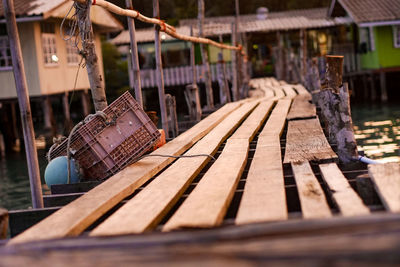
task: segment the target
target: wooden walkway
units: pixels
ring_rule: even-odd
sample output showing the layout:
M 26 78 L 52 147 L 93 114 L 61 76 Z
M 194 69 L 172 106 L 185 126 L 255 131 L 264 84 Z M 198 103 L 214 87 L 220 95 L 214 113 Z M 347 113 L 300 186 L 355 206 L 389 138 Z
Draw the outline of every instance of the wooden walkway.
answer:
M 13 239 L 8 244 L 13 245 L 26 242 L 84 235 L 100 237 L 142 233 L 150 231 L 167 232 L 182 229 L 213 228 L 220 226 L 275 222 L 315 220 L 364 216 L 384 210 L 391 212 L 400 212 L 400 169 L 398 164 L 370 166 L 368 170 L 363 165 L 354 171 L 342 170 L 334 151 L 326 139 L 317 116 L 315 106 L 310 103 L 311 97 L 305 88 L 299 85 L 290 85 L 272 78 L 252 79 L 252 86 L 261 91 L 263 96 L 244 100 L 226 105 L 153 153 L 178 156 L 183 155 L 194 156 L 181 158 L 149 157 L 144 158 L 85 193 L 75 193 L 71 202 Z M 212 160 L 205 155 L 213 155 L 217 160 Z

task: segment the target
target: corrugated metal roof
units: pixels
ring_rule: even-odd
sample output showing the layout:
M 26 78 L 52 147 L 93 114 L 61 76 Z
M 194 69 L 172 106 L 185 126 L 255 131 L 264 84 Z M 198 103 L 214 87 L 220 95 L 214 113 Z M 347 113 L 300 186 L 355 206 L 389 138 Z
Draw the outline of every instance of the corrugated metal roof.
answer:
M 356 23 L 371 22 L 383 21 L 400 20 L 400 0 L 339 0 L 339 2 L 343 7 L 346 10 Z
M 52 1 L 46 0 L 15 0 L 14 5 L 16 16 L 20 17 L 23 16 L 27 16 L 40 15 L 56 7 L 62 3 L 66 1 L 67 0 L 50 0 Z M 1 0 L 0 5 L 0 13 L 2 17 L 4 13 L 3 4 Z
M 282 30 L 291 30 L 313 28 L 318 28 L 329 27 L 337 25 L 348 24 L 352 22 L 350 18 L 344 18 L 340 17 L 332 19 L 326 18 L 327 10 L 326 8 L 318 9 L 298 10 L 282 12 L 274 12 L 273 16 L 269 16 L 266 20 L 258 20 L 256 15 L 246 15 L 240 16 L 239 31 L 244 32 L 266 32 Z M 234 18 L 232 17 L 217 17 L 215 18 L 206 18 L 206 22 L 204 26 L 204 32 L 205 36 L 210 37 L 222 35 L 227 35 L 231 34 L 231 24 Z M 136 39 L 138 43 L 154 41 L 154 32 L 153 28 L 149 28 L 136 31 Z M 197 25 L 197 20 L 184 20 L 180 22 L 181 26 L 176 28 L 179 33 L 189 35 L 190 31 L 190 24 L 194 29 L 194 35 L 198 34 Z M 120 45 L 130 43 L 129 31 L 124 31 L 111 41 L 117 45 Z M 166 36 L 164 40 L 174 39 L 165 34 L 162 34 Z M 183 24 L 187 22 L 187 26 Z

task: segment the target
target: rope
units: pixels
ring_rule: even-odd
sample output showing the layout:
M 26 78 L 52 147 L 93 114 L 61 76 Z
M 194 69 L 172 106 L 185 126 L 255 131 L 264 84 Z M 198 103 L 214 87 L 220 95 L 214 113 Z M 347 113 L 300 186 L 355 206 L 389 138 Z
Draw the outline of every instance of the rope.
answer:
M 225 45 L 227 44 L 217 42 L 207 38 L 190 36 L 177 33 L 174 27 L 157 18 L 150 18 L 145 16 L 141 14 L 137 11 L 132 9 L 124 9 L 117 6 L 105 0 L 99 0 L 93 1 L 89 0 L 89 6 L 91 2 L 91 4 L 100 6 L 115 14 L 128 17 L 135 18 L 143 22 L 151 24 L 159 25 L 161 31 L 162 31 L 174 38 L 189 42 L 200 43 L 214 46 L 222 49 L 235 50 L 239 52 L 243 55 L 245 55 L 245 53 L 241 46 Z M 86 0 L 71 0 L 77 3 L 86 4 Z

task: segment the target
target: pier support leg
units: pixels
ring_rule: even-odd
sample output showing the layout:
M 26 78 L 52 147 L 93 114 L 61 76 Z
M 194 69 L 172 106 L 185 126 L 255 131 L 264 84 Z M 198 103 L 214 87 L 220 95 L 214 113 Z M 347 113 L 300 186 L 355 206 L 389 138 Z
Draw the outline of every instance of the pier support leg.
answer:
M 68 99 L 68 92 L 67 92 L 62 95 L 63 111 L 64 111 L 65 125 L 65 129 L 69 134 L 69 132 L 72 128 L 72 123 L 70 113 L 70 107 Z
M 88 90 L 83 90 L 81 94 L 81 100 L 83 113 L 85 117 L 90 114 L 89 101 L 89 97 Z
M 56 124 L 54 116 L 52 107 L 51 102 L 50 96 L 45 96 L 42 103 L 43 107 L 44 117 L 44 123 L 45 129 L 47 129 L 51 131 L 51 136 L 55 137 L 57 133 Z
M 386 73 L 382 71 L 380 73 L 380 80 L 381 96 L 381 102 L 385 103 L 389 100 L 388 99 L 386 84 Z
M 0 208 L 0 239 L 6 239 L 7 235 L 8 223 L 8 217 L 9 219 L 8 211 L 4 209 Z
M 371 92 L 370 90 L 371 101 L 375 102 L 376 100 L 377 95 L 376 95 L 375 78 L 374 74 L 372 73 L 371 72 L 369 79 L 370 77 L 370 88 Z

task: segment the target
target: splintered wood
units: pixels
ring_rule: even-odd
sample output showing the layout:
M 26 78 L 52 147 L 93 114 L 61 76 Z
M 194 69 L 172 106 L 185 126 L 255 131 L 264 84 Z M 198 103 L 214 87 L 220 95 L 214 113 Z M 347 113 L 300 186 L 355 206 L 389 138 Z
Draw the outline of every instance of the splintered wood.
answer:
M 400 212 L 400 167 L 399 163 L 387 163 L 385 164 L 381 164 L 369 165 L 368 168 L 369 174 L 374 184 L 376 190 L 383 204 L 388 211 L 395 212 Z
M 286 150 L 284 161 L 284 163 L 307 161 L 316 161 L 318 162 L 324 160 L 337 160 L 337 155 L 333 151 L 328 142 L 322 130 L 318 119 L 310 119 L 306 120 L 288 121 L 288 126 Z

